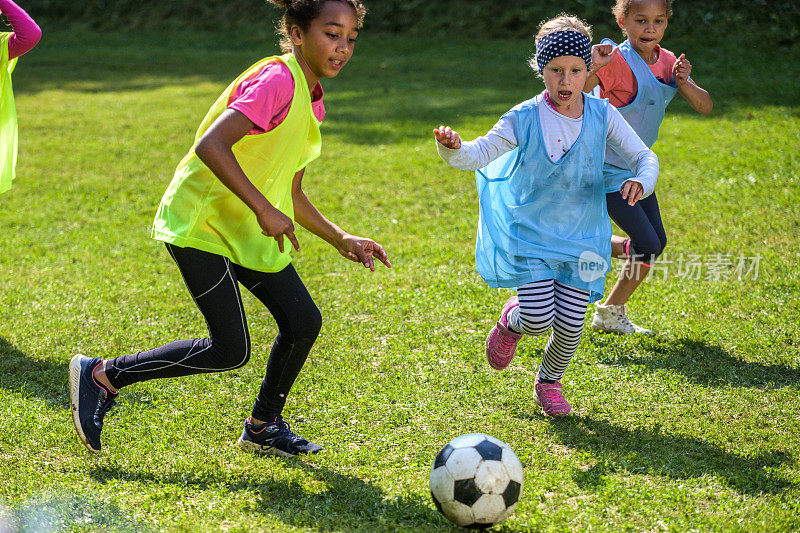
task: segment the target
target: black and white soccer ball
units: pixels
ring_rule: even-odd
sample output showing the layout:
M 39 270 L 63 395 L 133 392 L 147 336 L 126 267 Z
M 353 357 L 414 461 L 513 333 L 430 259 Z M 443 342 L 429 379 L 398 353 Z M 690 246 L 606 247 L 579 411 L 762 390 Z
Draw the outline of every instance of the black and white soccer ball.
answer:
M 459 526 L 474 528 L 490 527 L 504 520 L 512 514 L 517 505 L 523 489 L 523 470 L 520 461 L 508 445 L 496 438 L 484 434 L 476 433 L 456 437 L 441 449 L 434 460 L 430 474 L 430 490 L 436 508 L 446 517 Z

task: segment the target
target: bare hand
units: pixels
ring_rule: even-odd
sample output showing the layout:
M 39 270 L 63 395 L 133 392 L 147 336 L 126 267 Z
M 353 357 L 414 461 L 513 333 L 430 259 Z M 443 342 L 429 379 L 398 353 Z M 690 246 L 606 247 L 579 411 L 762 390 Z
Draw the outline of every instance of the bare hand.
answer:
M 591 60 L 592 72 L 595 73 L 603 67 L 609 64 L 617 53 L 618 51 L 618 47 L 608 44 L 600 44 L 591 46 Z
M 679 58 L 676 61 L 673 67 L 673 77 L 677 86 L 681 87 L 686 84 L 691 74 L 692 66 L 690 62 L 685 58 L 685 54 L 681 54 Z
M 624 183 L 622 187 L 621 192 L 623 199 L 627 199 L 630 206 L 634 206 L 638 200 L 642 198 L 643 192 L 643 188 L 642 184 L 636 181 L 629 180 Z
M 373 240 L 352 235 L 348 235 L 343 239 L 341 248 L 339 248 L 340 254 L 351 261 L 363 264 L 365 268 L 375 271 L 374 257 L 390 268 L 392 266 L 388 259 L 388 255 L 383 247 Z
M 299 250 L 300 247 L 294 232 L 294 224 L 291 218 L 287 216 L 270 204 L 268 207 L 257 214 L 257 220 L 262 230 L 263 235 L 274 238 L 277 241 L 280 252 L 284 253 L 284 236 L 289 239 L 295 250 Z
M 459 134 L 448 126 L 441 126 L 437 129 L 434 129 L 433 132 L 438 142 L 444 146 L 451 149 L 461 149 L 461 140 Z

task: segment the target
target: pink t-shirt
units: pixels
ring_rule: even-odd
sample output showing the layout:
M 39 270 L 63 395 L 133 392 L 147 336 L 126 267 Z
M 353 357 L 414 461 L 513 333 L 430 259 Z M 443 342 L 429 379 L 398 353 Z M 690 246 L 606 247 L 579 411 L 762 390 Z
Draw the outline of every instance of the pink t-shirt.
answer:
M 631 103 L 637 94 L 638 86 L 635 75 L 621 53 L 617 53 L 609 64 L 599 70 L 598 74 L 601 98 L 608 98 L 610 103 L 617 108 L 626 106 Z M 672 79 L 672 72 L 676 57 L 673 53 L 668 50 L 656 45 L 658 56 L 656 63 L 652 65 L 648 65 L 657 79 L 663 83 L 668 84 Z
M 244 114 L 255 124 L 255 128 L 248 133 L 250 135 L 261 134 L 272 130 L 282 123 L 288 114 L 294 94 L 294 80 L 289 67 L 279 60 L 275 60 L 240 83 L 231 95 L 228 105 L 228 109 L 234 109 Z M 312 93 L 312 109 L 315 116 L 320 122 L 324 119 L 325 111 L 323 100 L 324 92 L 318 82 Z
M 22 55 L 31 50 L 39 41 L 41 37 L 41 31 L 39 27 L 28 14 L 11 0 L 0 0 L 0 11 L 6 17 L 14 32 L 8 42 L 9 56 L 9 60 L 13 59 Z

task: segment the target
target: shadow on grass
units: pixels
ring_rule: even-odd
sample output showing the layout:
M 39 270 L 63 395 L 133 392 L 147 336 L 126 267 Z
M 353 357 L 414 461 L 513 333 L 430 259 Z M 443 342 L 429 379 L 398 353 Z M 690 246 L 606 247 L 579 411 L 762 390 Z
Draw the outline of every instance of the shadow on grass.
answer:
M 389 497 L 380 487 L 355 477 L 293 459 L 269 458 L 280 463 L 282 467 L 302 470 L 305 475 L 324 487 L 318 492 L 309 490 L 296 481 L 287 482 L 273 479 L 269 474 L 270 468 L 267 464 L 264 470 L 256 473 L 229 475 L 224 474 L 175 472 L 171 473 L 139 472 L 117 467 L 96 469 L 89 473 L 97 482 L 104 483 L 114 480 L 130 481 L 158 486 L 173 485 L 201 490 L 219 490 L 221 486 L 231 493 L 243 491 L 259 494 L 246 511 L 279 517 L 287 525 L 324 531 L 379 530 L 395 530 L 399 527 L 410 530 L 437 531 L 450 531 L 454 528 L 434 510 L 427 499 L 416 496 L 403 496 Z
M 555 421 L 549 426 L 565 446 L 590 452 L 601 461 L 589 470 L 575 475 L 576 483 L 586 489 L 603 485 L 605 475 L 620 471 L 682 479 L 700 478 L 705 475 L 717 476 L 740 494 L 757 495 L 764 493 L 777 494 L 789 489 L 797 489 L 796 485 L 769 473 L 766 469 L 777 468 L 794 460 L 788 452 L 774 451 L 750 457 L 728 452 L 717 446 L 694 437 L 678 436 L 662 433 L 659 427 L 647 429 L 621 427 L 604 420 L 599 420 L 584 416 L 574 416 Z
M 710 387 L 730 386 L 735 387 L 770 388 L 790 387 L 795 388 L 800 384 L 800 369 L 782 365 L 766 365 L 761 363 L 744 361 L 731 354 L 719 345 L 685 337 L 674 339 L 646 338 L 639 341 L 638 347 L 647 354 L 639 356 L 626 354 L 604 363 L 620 365 L 641 365 L 650 370 L 667 369 L 684 375 L 691 382 Z
M 67 409 L 69 405 L 69 393 L 67 383 L 67 366 L 60 362 L 56 363 L 51 361 L 33 358 L 20 351 L 4 338 L 0 336 L 0 388 L 21 394 L 26 397 L 38 397 L 55 407 Z

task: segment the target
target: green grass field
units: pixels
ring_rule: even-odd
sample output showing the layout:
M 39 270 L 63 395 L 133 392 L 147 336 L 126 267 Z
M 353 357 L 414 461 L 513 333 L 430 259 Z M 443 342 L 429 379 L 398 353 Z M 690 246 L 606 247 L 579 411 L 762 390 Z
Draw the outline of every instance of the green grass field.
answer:
M 163 246 L 147 237 L 156 206 L 206 109 L 230 80 L 257 59 L 275 52 L 268 30 L 239 40 L 229 35 L 186 33 L 161 35 L 46 32 L 44 41 L 18 64 L 15 81 L 21 137 L 17 183 L 0 201 L 0 515 L 24 531 L 446 531 L 452 526 L 436 512 L 428 494 L 428 469 L 438 449 L 457 434 L 485 432 L 508 442 L 525 466 L 526 484 L 516 515 L 496 529 L 506 531 L 796 531 L 800 527 L 800 256 L 796 243 L 800 225 L 800 94 L 788 62 L 800 49 L 758 49 L 736 43 L 663 42 L 694 62 L 694 78 L 711 92 L 717 106 L 710 117 L 695 115 L 680 97 L 671 105 L 656 148 L 662 167 L 658 193 L 670 241 L 660 268 L 629 305 L 632 318 L 658 331 L 654 338 L 622 338 L 588 332 L 564 379 L 566 396 L 580 414 L 565 420 L 546 420 L 533 402 L 533 382 L 546 338 L 526 338 L 507 371 L 491 371 L 483 355 L 484 339 L 509 293 L 488 288 L 475 272 L 473 253 L 477 213 L 473 174 L 448 168 L 436 155 L 430 130 L 445 121 L 470 139 L 485 132 L 504 111 L 542 89 L 526 65 L 529 42 L 448 40 L 437 43 L 395 35 L 362 35 L 352 62 L 336 80 L 327 81 L 323 155 L 307 172 L 303 186 L 322 211 L 344 228 L 384 243 L 396 267 L 372 273 L 342 259 L 332 248 L 303 230 L 295 263 L 324 314 L 323 332 L 290 396 L 286 414 L 294 429 L 327 447 L 323 455 L 296 460 L 252 457 L 234 446 L 257 390 L 276 329 L 269 313 L 246 295 L 254 355 L 241 371 L 138 384 L 125 390 L 106 422 L 102 455 L 91 455 L 77 439 L 69 414 L 67 363 L 74 353 L 109 357 L 151 348 L 172 340 L 206 335 L 204 324 Z

